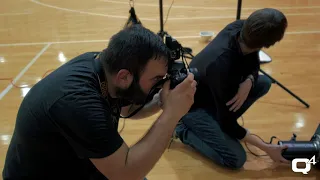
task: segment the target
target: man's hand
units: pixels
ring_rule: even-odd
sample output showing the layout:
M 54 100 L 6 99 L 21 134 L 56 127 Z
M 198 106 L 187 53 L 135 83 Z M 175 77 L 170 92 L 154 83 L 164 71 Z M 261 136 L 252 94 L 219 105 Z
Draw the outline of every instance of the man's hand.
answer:
M 235 112 L 240 109 L 240 108 L 243 104 L 247 98 L 248 95 L 251 89 L 252 85 L 252 81 L 250 79 L 246 79 L 245 81 L 240 84 L 237 94 L 226 104 L 228 106 L 232 104 L 233 104 L 229 110 Z
M 187 113 L 194 102 L 194 95 L 196 91 L 196 87 L 197 83 L 194 79 L 194 75 L 190 73 L 185 80 L 175 87 L 174 89 L 170 90 L 170 81 L 167 81 L 164 85 L 160 93 L 161 106 L 164 111 L 168 111 L 173 114 L 180 118 Z
M 289 163 L 291 162 L 282 157 L 282 151 L 287 148 L 287 146 L 283 146 L 272 144 L 268 144 L 266 143 L 258 136 L 251 134 L 248 129 L 246 136 L 241 140 L 247 142 L 252 145 L 257 147 L 267 153 L 272 160 L 276 162 Z
M 269 155 L 271 159 L 277 163 L 290 163 L 290 161 L 286 160 L 282 155 L 282 151 L 287 148 L 288 148 L 287 146 L 283 145 L 282 146 L 273 144 L 269 144 L 267 148 L 266 147 L 265 152 Z

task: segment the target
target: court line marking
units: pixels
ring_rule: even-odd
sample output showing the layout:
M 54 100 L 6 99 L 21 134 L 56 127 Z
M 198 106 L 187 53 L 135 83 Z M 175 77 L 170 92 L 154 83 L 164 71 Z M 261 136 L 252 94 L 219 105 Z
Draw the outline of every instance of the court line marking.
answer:
M 184 17 L 170 18 L 169 16 L 168 21 L 171 20 L 194 20 L 199 19 L 197 20 L 206 19 L 233 19 L 236 17 L 232 15 L 228 15 L 230 16 L 214 16 L 198 17 Z M 311 16 L 320 15 L 320 13 L 287 13 L 285 14 L 288 18 L 288 16 Z M 242 14 L 241 17 L 247 17 L 251 14 Z
M 176 5 L 172 5 L 172 8 L 190 9 L 199 9 L 220 10 L 235 10 L 238 8 L 236 7 L 210 7 L 192 6 L 186 6 Z M 320 8 L 320 6 L 298 6 L 296 7 L 274 7 L 272 8 L 287 9 L 307 9 Z M 110 0 L 100 0 L 100 1 L 109 3 L 120 4 L 127 4 L 128 6 L 128 2 L 122 2 Z M 138 3 L 137 3 L 134 4 L 137 5 L 154 7 L 159 7 L 159 4 Z M 260 9 L 263 7 L 243 7 L 242 10 L 255 10 Z M 163 7 L 170 7 L 170 5 L 163 5 Z
M 320 32 L 320 31 L 297 31 L 295 32 L 288 32 L 284 34 L 319 34 Z
M 76 43 L 89 43 L 94 42 L 92 43 L 103 42 L 107 42 L 110 40 L 77 40 L 73 41 L 64 41 L 48 42 L 39 42 L 23 43 L 18 43 L 4 44 L 0 44 L 0 47 L 13 46 L 20 46 L 37 45 L 41 45 L 50 44 L 48 43 L 53 44 L 67 44 L 71 43 L 69 44 Z
M 25 73 L 37 60 L 46 50 L 50 47 L 51 43 L 46 43 L 48 44 L 44 47 L 42 49 L 26 66 L 22 69 L 18 75 L 14 78 L 13 83 L 16 83 Z M 12 89 L 13 85 L 10 83 L 0 94 L 0 100 Z
M 112 15 L 97 13 L 88 12 L 86 11 L 76 10 L 65 8 L 60 7 L 44 3 L 40 2 L 37 0 L 30 0 L 31 2 L 44 6 L 60 10 L 78 13 L 83 14 L 91 15 L 102 16 L 111 18 L 115 18 L 128 19 L 128 16 L 120 16 Z M 236 17 L 234 16 L 210 16 L 206 17 L 186 17 L 172 18 L 168 18 L 168 20 L 182 20 L 209 19 L 231 19 Z M 320 13 L 286 13 L 286 16 L 309 16 L 320 15 Z M 159 19 L 157 18 L 147 18 L 139 17 L 140 20 L 145 21 L 156 21 Z M 242 17 L 246 17 L 250 15 L 248 14 L 243 14 Z
M 107 42 L 110 40 L 76 40 L 74 41 L 65 41 L 47 42 L 40 42 L 22 43 L 14 43 L 4 44 L 0 44 L 0 47 L 17 46 L 21 46 L 36 45 L 53 44 L 65 44 L 82 43 L 94 43 L 103 42 Z M 293 32 L 286 32 L 285 34 L 291 35 L 294 34 L 320 34 L 320 31 L 295 31 Z M 196 36 L 173 36 L 174 38 L 179 39 L 187 39 L 200 38 L 200 36 L 198 35 Z
M 1 13 L 0 16 L 11 16 L 24 15 L 28 15 L 33 13 L 27 12 L 29 13 L 25 12 L 27 13 Z
M 97 16 L 101 16 L 113 18 L 128 19 L 128 16 L 122 16 L 112 15 L 97 13 L 88 12 L 86 11 L 76 10 L 65 8 L 60 7 L 44 3 L 40 2 L 36 0 L 30 0 L 31 2 L 44 6 L 51 8 L 65 11 L 74 12 L 82 14 L 93 15 Z M 141 20 L 148 21 L 154 21 L 157 19 L 144 18 L 140 18 Z

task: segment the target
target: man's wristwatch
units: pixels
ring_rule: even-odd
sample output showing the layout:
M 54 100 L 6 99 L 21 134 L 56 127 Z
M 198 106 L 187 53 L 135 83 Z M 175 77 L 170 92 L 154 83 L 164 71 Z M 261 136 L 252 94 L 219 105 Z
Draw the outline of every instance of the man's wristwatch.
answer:
M 250 75 L 246 78 L 250 80 L 251 80 L 252 84 L 252 88 L 254 85 L 254 79 L 253 75 Z

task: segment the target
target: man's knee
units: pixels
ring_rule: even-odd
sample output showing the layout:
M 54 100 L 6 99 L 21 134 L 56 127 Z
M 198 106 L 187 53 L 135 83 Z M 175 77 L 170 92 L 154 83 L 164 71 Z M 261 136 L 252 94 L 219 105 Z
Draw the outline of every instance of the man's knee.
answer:
M 192 131 L 182 124 L 178 126 L 175 130 L 176 130 L 177 135 L 181 141 L 183 143 L 191 147 L 199 152 L 203 155 L 207 157 L 214 162 L 224 167 L 226 167 L 232 169 L 241 169 L 246 161 L 246 154 L 245 150 L 241 147 L 231 146 L 227 149 L 219 149 L 218 147 L 214 148 L 208 145 L 201 139 L 195 135 Z M 240 143 L 239 146 L 241 146 Z
M 259 86 L 260 92 L 262 95 L 262 96 L 268 93 L 271 87 L 272 83 L 271 79 L 264 75 L 260 75 L 259 77 L 257 86 Z
M 219 125 L 214 121 L 213 117 L 208 114 L 209 113 L 202 109 L 197 109 L 197 110 L 190 112 L 182 118 L 181 122 L 176 126 L 175 131 L 182 143 L 190 146 L 209 158 L 213 161 L 225 167 L 233 169 L 240 169 L 246 161 L 246 153 L 241 144 L 237 141 L 233 139 L 228 138 L 225 134 L 221 132 Z
M 246 161 L 247 158 L 246 153 L 244 149 L 240 149 L 236 151 L 239 151 L 232 156 L 230 157 L 224 157 L 223 160 L 223 166 L 225 166 L 226 167 L 234 170 L 241 169 Z
M 246 161 L 246 155 L 240 155 L 242 156 L 238 156 L 234 158 L 236 159 L 230 160 L 225 161 L 225 164 L 228 168 L 233 169 L 235 170 L 240 169 L 242 168 Z

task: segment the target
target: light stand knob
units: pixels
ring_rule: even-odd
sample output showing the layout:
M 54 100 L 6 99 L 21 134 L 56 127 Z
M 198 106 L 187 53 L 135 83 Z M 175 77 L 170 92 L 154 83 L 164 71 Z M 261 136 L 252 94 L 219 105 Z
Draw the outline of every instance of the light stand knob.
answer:
M 294 132 L 293 135 L 291 139 L 291 141 L 296 141 L 296 138 L 297 136 Z

